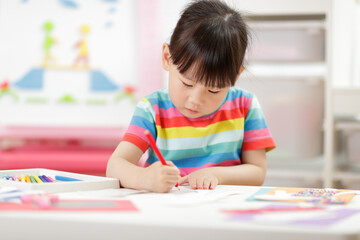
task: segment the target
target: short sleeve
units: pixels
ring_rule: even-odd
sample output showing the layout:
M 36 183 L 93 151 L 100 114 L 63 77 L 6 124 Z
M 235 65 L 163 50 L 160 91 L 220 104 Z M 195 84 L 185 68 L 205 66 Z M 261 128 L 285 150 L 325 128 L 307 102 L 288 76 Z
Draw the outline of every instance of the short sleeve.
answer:
M 266 122 L 265 117 L 261 108 L 258 100 L 254 94 L 253 97 L 248 99 L 251 101 L 250 106 L 247 113 L 245 117 L 244 126 L 244 138 L 243 142 L 242 151 L 261 149 L 265 149 L 266 151 L 270 151 L 276 147 L 275 143 L 271 135 L 270 131 Z
M 152 105 L 147 98 L 143 98 L 137 105 L 133 116 L 129 126 L 123 137 L 121 141 L 126 141 L 132 143 L 140 148 L 144 152 L 149 148 L 149 144 L 147 139 L 144 133 L 147 129 L 156 139 L 155 117 L 155 113 L 154 109 Z

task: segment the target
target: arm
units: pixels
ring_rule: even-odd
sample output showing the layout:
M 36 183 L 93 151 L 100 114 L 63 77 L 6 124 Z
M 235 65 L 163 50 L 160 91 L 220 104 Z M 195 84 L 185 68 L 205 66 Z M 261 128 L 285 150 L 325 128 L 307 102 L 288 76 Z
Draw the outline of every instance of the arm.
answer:
M 214 189 L 218 184 L 225 185 L 262 185 L 266 175 L 266 158 L 265 149 L 259 149 L 257 150 L 251 150 L 242 152 L 242 160 L 243 164 L 235 166 L 225 167 L 215 167 L 205 168 L 192 173 L 182 178 L 179 183 L 181 184 L 189 181 L 190 186 L 195 189 Z
M 167 162 L 168 166 L 164 166 L 158 161 L 146 168 L 135 166 L 143 154 L 142 150 L 135 145 L 126 141 L 122 141 L 117 147 L 108 162 L 106 173 L 106 176 L 119 179 L 121 187 L 131 188 L 141 190 L 145 190 L 157 192 L 168 192 L 180 179 L 179 171 L 172 162 Z

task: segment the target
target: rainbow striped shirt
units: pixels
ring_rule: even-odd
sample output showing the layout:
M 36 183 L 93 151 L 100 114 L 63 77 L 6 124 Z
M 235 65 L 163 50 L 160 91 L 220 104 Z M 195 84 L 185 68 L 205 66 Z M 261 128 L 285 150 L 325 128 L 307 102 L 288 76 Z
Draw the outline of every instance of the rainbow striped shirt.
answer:
M 241 151 L 260 149 L 264 148 L 268 151 L 276 147 L 269 130 L 258 101 L 254 94 L 237 87 L 231 87 L 218 110 L 208 115 L 197 118 L 189 118 L 182 115 L 176 108 L 171 101 L 168 93 L 168 89 L 159 90 L 143 98 L 138 104 L 131 122 L 122 140 L 133 143 L 145 152 L 149 147 L 149 143 L 143 131 L 149 130 L 155 139 L 158 147 L 166 160 L 172 161 L 181 170 L 181 176 L 184 176 L 192 172 L 206 167 L 219 166 L 232 166 L 241 164 Z M 148 166 L 158 160 L 154 152 L 149 148 L 149 157 L 146 162 L 145 166 Z

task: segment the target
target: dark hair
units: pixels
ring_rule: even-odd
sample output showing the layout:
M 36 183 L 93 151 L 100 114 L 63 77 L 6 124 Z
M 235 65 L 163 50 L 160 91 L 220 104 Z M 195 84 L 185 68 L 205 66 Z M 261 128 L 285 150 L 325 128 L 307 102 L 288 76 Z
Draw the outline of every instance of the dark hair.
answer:
M 180 73 L 184 73 L 189 69 L 193 70 L 194 76 L 196 80 L 208 87 L 214 87 L 221 88 L 235 85 L 237 76 L 243 63 L 244 57 L 248 43 L 248 32 L 247 27 L 240 13 L 234 10 L 224 3 L 216 0 L 199 0 L 191 3 L 184 9 L 172 35 L 169 46 L 172 63 L 177 66 Z

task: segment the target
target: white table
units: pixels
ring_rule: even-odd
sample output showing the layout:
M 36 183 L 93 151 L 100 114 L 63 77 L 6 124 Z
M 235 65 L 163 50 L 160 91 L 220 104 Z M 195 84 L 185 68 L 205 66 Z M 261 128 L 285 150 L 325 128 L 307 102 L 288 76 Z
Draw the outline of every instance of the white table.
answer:
M 274 239 L 278 240 L 285 239 L 327 239 L 360 239 L 360 212 L 329 226 L 283 224 L 268 220 L 260 222 L 254 220 L 244 221 L 230 221 L 228 215 L 219 210 L 225 209 L 256 208 L 275 203 L 262 201 L 244 201 L 250 196 L 258 191 L 261 187 L 233 186 L 219 186 L 209 194 L 209 189 L 199 193 L 200 198 L 195 198 L 192 205 L 188 200 L 195 194 L 189 187 L 183 187 L 180 193 L 175 190 L 168 194 L 141 193 L 124 196 L 129 190 L 125 189 L 101 190 L 97 191 L 64 193 L 59 194 L 61 199 L 130 199 L 140 211 L 136 212 L 50 212 L 46 211 L 18 212 L 10 212 L 4 211 L 0 212 L 0 229 L 1 239 L 59 239 L 63 240 L 72 239 L 118 239 L 177 239 L 181 240 L 200 239 Z M 356 196 L 350 204 L 339 206 L 332 206 L 331 210 L 344 209 L 360 209 L 360 197 Z M 317 217 L 317 212 L 302 212 L 310 219 Z M 274 219 L 279 220 L 279 213 L 274 213 Z M 205 199 L 211 199 L 214 201 L 201 202 Z M 272 219 L 272 215 L 267 214 L 268 218 Z

